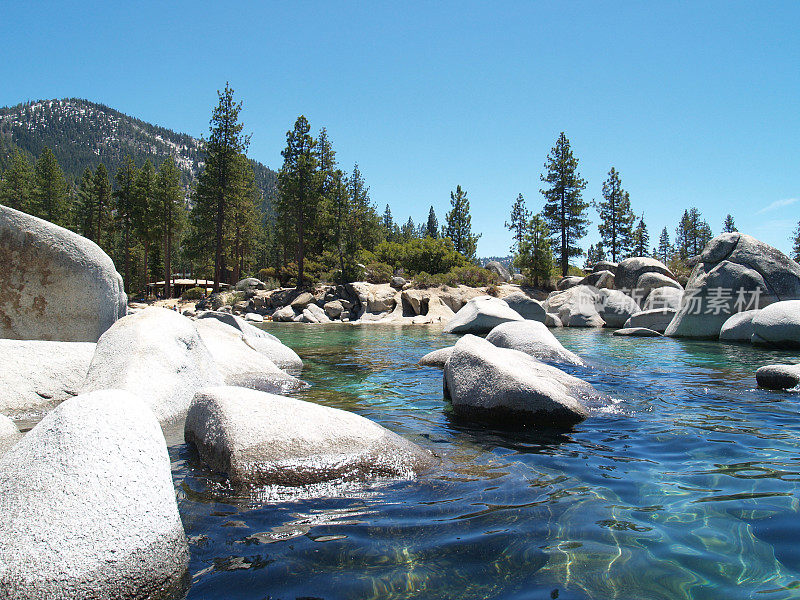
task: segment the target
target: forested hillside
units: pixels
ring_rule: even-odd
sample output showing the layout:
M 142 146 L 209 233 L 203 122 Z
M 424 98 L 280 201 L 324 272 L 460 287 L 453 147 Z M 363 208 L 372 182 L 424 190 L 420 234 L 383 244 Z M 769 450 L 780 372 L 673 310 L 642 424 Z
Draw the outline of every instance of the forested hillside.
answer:
M 45 147 L 50 148 L 69 181 L 77 182 L 87 167 L 93 170 L 102 162 L 110 173 L 117 173 L 127 155 L 132 157 L 136 165 L 141 165 L 148 159 L 159 165 L 166 157 L 174 157 L 181 174 L 181 182 L 186 188 L 194 181 L 202 166 L 200 141 L 188 134 L 180 133 L 131 117 L 104 105 L 81 99 L 71 98 L 59 100 L 42 100 L 0 108 L 0 169 L 6 168 L 15 147 L 31 159 L 38 158 Z M 267 216 L 274 215 L 273 204 L 276 189 L 276 173 L 264 165 L 251 160 L 257 187 L 262 192 L 261 210 Z

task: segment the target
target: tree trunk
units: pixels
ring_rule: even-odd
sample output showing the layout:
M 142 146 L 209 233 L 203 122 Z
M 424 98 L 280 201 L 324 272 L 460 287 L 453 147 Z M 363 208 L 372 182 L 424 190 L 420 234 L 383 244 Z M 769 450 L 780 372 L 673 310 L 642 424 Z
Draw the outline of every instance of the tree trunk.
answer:
M 165 277 L 164 294 L 165 298 L 172 298 L 171 273 L 171 232 L 169 228 L 165 228 L 165 233 L 163 241 L 164 245 L 164 269 Z
M 130 228 L 130 224 L 128 220 L 126 220 L 125 229 L 125 261 L 124 259 L 125 264 L 124 269 L 125 269 L 124 288 L 126 292 L 130 292 L 130 286 L 129 282 L 130 272 L 129 264 L 130 254 L 130 244 L 129 240 Z
M 144 241 L 144 281 L 145 297 L 149 297 L 149 288 L 148 261 L 149 245 L 149 241 Z

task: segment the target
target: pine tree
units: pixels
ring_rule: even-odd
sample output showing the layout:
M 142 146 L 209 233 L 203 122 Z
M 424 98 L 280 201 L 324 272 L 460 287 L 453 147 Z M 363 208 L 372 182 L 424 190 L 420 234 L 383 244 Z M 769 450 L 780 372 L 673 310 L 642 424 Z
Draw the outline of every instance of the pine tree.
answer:
M 792 259 L 796 261 L 796 262 L 800 262 L 800 224 L 799 222 L 793 234 L 792 239 Z
M 34 181 L 33 167 L 28 160 L 19 150 L 14 150 L 10 165 L 0 180 L 0 204 L 18 210 L 29 213 L 32 209 Z
M 410 216 L 408 220 L 401 228 L 401 234 L 403 241 L 409 241 L 413 239 L 416 235 L 416 227 L 413 220 Z
M 130 293 L 130 252 L 131 246 L 130 235 L 132 228 L 136 188 L 136 168 L 132 158 L 127 154 L 115 177 L 116 189 L 113 195 L 115 202 L 115 213 L 116 221 L 122 226 L 122 237 L 124 248 L 124 284 L 126 292 Z
M 678 255 L 681 260 L 685 260 L 689 257 L 690 253 L 692 235 L 692 225 L 688 210 L 685 210 L 676 229 L 675 240 L 675 245 Z
M 513 232 L 513 242 L 510 250 L 512 255 L 517 254 L 521 246 L 523 237 L 524 237 L 529 225 L 531 214 L 527 209 L 525 205 L 525 201 L 523 196 L 520 192 L 512 207 L 510 217 L 510 221 L 505 222 L 505 227 Z
M 86 167 L 80 179 L 77 195 L 77 200 L 75 210 L 75 221 L 78 233 L 91 240 L 95 241 L 95 234 L 94 219 L 95 215 L 94 204 L 93 175 L 91 168 Z
M 239 281 L 245 269 L 247 261 L 254 248 L 253 242 L 257 236 L 256 232 L 259 221 L 257 206 L 260 199 L 255 183 L 254 173 L 251 164 L 244 155 L 240 153 L 234 162 L 231 190 L 229 201 L 229 216 L 226 220 L 224 234 L 224 245 L 225 257 L 232 260 L 233 281 Z
M 296 255 L 298 272 L 297 287 L 302 287 L 304 283 L 304 262 L 307 245 L 313 234 L 320 197 L 318 162 L 315 152 L 316 142 L 309 133 L 310 127 L 305 117 L 301 115 L 296 121 L 293 129 L 286 134 L 287 144 L 282 153 L 284 163 L 279 174 L 279 193 L 277 205 L 279 220 L 283 221 L 296 232 Z
M 163 161 L 158 170 L 155 185 L 155 201 L 154 210 L 163 247 L 164 273 L 164 294 L 166 298 L 170 298 L 172 294 L 172 258 L 179 232 L 184 222 L 184 195 L 180 183 L 181 174 L 175 163 L 174 159 L 170 158 Z
M 35 215 L 61 226 L 68 226 L 70 222 L 70 213 L 68 201 L 68 186 L 64 174 L 49 147 L 45 146 L 35 166 L 35 176 L 34 199 Z
M 586 259 L 584 263 L 584 270 L 591 270 L 597 262 L 596 254 L 596 250 L 594 244 L 590 244 L 589 248 L 587 249 L 587 253 Z
M 689 223 L 689 238 L 691 249 L 691 256 L 699 255 L 707 244 L 713 236 L 710 227 L 707 222 L 703 220 L 699 210 L 693 207 L 688 211 Z
M 534 286 L 538 286 L 540 281 L 549 279 L 553 269 L 553 254 L 550 243 L 550 233 L 543 218 L 537 214 L 531 218 L 526 228 L 519 248 L 519 252 L 513 263 L 532 281 Z
M 384 231 L 384 236 L 387 241 L 393 241 L 393 234 L 395 227 L 395 225 L 390 207 L 388 204 L 387 204 L 381 220 L 382 227 Z
M 648 229 L 644 221 L 644 215 L 642 215 L 633 233 L 632 242 L 633 240 L 632 252 L 632 256 L 641 257 L 646 256 L 649 250 L 649 245 L 650 241 Z
M 136 173 L 135 183 L 134 204 L 132 208 L 132 224 L 138 240 L 143 245 L 143 289 L 149 291 L 151 246 L 159 240 L 159 225 L 156 196 L 156 172 L 149 158 Z
M 600 217 L 599 232 L 603 241 L 608 249 L 612 262 L 617 262 L 629 252 L 634 243 L 634 231 L 635 215 L 631 209 L 629 193 L 622 188 L 619 174 L 613 166 L 608 174 L 608 178 L 603 184 L 603 193 L 604 201 L 595 205 Z
M 93 221 L 93 225 L 95 229 L 95 236 L 94 241 L 102 248 L 109 251 L 111 246 L 110 233 L 107 227 L 110 227 L 112 218 L 111 208 L 112 200 L 112 190 L 108 172 L 104 164 L 100 163 L 94 173 L 92 184 L 92 209 L 94 214 Z
M 671 253 L 671 247 L 669 235 L 666 227 L 664 227 L 660 235 L 658 248 L 656 250 L 656 256 L 662 263 L 666 264 Z
M 439 224 L 433 206 L 431 206 L 429 212 L 427 222 L 424 231 L 424 237 L 430 237 L 436 239 L 439 235 Z
M 214 108 L 210 122 L 210 135 L 203 145 L 205 165 L 198 178 L 195 196 L 195 207 L 192 213 L 193 223 L 200 247 L 214 252 L 214 291 L 219 292 L 223 269 L 223 248 L 226 219 L 230 217 L 230 208 L 231 196 L 236 193 L 237 185 L 236 176 L 240 173 L 239 156 L 246 153 L 250 137 L 243 134 L 243 125 L 238 121 L 242 104 L 234 102 L 233 89 L 226 83 L 225 90 L 218 92 L 219 104 Z
M 561 132 L 556 144 L 552 149 L 544 166 L 547 172 L 540 179 L 550 187 L 540 190 L 546 200 L 543 210 L 543 217 L 551 230 L 557 243 L 556 253 L 559 258 L 562 275 L 567 276 L 570 258 L 582 255 L 583 251 L 576 243 L 586 235 L 586 229 L 589 222 L 586 216 L 587 203 L 582 200 L 582 192 L 586 185 L 577 170 L 578 161 L 574 156 L 564 132 Z
M 466 192 L 457 184 L 456 192 L 451 192 L 451 211 L 446 214 L 446 223 L 443 235 L 452 241 L 456 250 L 468 259 L 473 261 L 477 248 L 477 242 L 481 235 L 472 235 L 471 224 L 470 207 Z
M 727 214 L 723 226 L 723 233 L 728 233 L 739 232 L 735 225 L 733 217 L 729 214 Z

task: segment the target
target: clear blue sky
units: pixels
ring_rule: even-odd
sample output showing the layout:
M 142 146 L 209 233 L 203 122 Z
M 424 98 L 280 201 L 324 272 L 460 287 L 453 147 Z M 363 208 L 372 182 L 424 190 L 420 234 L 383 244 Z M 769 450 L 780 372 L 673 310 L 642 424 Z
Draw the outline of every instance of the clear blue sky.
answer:
M 0 20 L 3 59 L 0 63 L 0 106 L 27 100 L 77 96 L 100 102 L 148 121 L 194 135 L 205 134 L 217 91 L 228 79 L 245 106 L 241 117 L 252 136 L 250 155 L 277 170 L 286 132 L 301 112 L 315 129 L 326 126 L 345 169 L 358 161 L 380 211 L 389 202 L 397 221 L 424 219 L 431 204 L 442 222 L 456 183 L 468 190 L 481 255 L 506 254 L 511 237 L 502 225 L 519 191 L 535 211 L 542 207 L 539 177 L 545 157 L 562 129 L 567 133 L 588 184 L 586 199 L 599 198 L 608 169 L 615 165 L 638 213 L 644 212 L 653 243 L 665 224 L 672 236 L 683 209 L 696 205 L 718 234 L 726 212 L 734 215 L 738 228 L 786 251 L 800 211 L 800 2 L 482 2 L 244 3 L 240 4 L 189 2 L 71 4 L 7 2 Z M 597 214 L 591 209 L 592 225 L 584 247 L 597 239 Z

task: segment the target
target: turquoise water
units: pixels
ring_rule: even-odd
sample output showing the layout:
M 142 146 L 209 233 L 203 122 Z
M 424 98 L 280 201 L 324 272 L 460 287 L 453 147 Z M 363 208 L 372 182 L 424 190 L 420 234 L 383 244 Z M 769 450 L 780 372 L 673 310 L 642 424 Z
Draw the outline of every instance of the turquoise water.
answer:
M 297 397 L 362 414 L 432 451 L 442 459 L 438 469 L 416 480 L 387 482 L 359 487 L 317 489 L 304 495 L 276 488 L 236 493 L 202 467 L 188 447 L 178 444 L 170 448 L 183 520 L 190 540 L 192 585 L 189 599 L 403 598 L 462 599 L 620 598 L 631 599 L 800 598 L 800 405 L 797 395 L 755 390 L 754 370 L 760 365 L 797 358 L 792 354 L 721 343 L 612 337 L 607 331 L 557 330 L 561 343 L 591 362 L 591 367 L 571 370 L 614 399 L 609 406 L 567 432 L 512 431 L 459 422 L 451 417 L 442 395 L 442 371 L 415 366 L 419 356 L 458 339 L 424 327 L 274 325 L 268 327 L 306 361 L 303 378 L 313 385 Z

